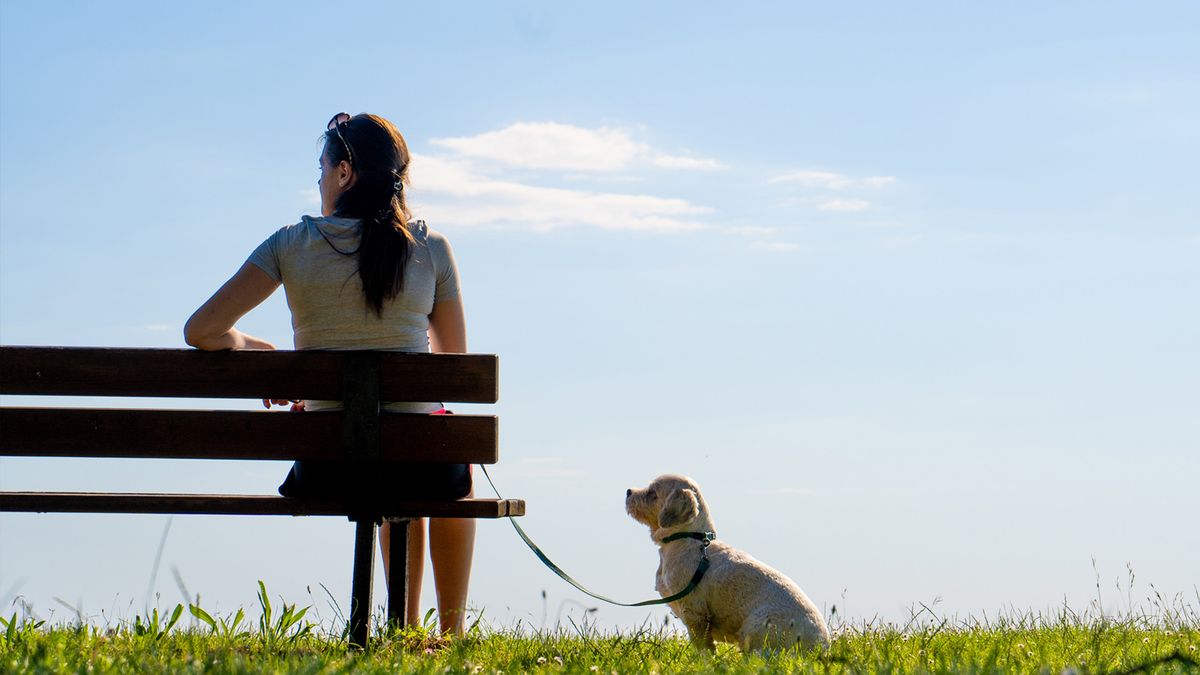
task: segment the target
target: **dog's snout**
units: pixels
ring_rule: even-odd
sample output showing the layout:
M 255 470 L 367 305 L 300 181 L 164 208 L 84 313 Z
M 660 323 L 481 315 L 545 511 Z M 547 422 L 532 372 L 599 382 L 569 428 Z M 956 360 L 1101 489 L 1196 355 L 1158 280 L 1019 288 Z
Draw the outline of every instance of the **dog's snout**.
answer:
M 626 494 L 627 497 L 630 497 L 632 494 L 632 489 L 627 489 Z

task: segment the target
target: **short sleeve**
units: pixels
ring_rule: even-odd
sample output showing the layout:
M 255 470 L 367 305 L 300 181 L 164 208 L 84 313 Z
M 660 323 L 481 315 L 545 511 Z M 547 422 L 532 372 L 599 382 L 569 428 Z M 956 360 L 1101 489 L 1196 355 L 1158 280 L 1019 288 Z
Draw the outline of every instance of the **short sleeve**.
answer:
M 277 282 L 282 283 L 282 277 L 280 261 L 280 240 L 286 227 L 273 234 L 260 244 L 251 254 L 247 260 L 261 269 L 269 276 Z
M 433 262 L 436 281 L 434 303 L 459 297 L 461 292 L 460 287 L 459 277 L 452 249 L 446 238 L 438 233 L 430 232 L 428 239 L 431 258 Z

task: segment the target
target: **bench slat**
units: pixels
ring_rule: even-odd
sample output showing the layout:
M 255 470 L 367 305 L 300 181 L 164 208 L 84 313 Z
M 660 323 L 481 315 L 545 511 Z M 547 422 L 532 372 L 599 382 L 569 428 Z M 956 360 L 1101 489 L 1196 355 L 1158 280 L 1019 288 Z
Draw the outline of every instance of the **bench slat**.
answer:
M 345 459 L 342 443 L 342 412 L 333 411 L 293 413 L 278 411 L 167 410 L 39 408 L 1 408 L 0 413 L 0 456 L 115 457 L 127 458 L 292 460 L 297 459 Z M 430 415 L 382 413 L 380 417 L 381 459 L 397 461 L 421 461 L 489 464 L 498 462 L 498 418 L 490 415 Z
M 0 394 L 147 397 L 226 398 L 271 398 L 342 400 L 344 352 L 319 350 L 208 352 L 186 349 L 156 349 L 0 346 Z M 441 354 L 381 352 L 381 401 L 425 401 L 495 403 L 498 399 L 498 357 L 487 354 Z
M 63 492 L 0 492 L 0 512 L 77 513 L 144 513 L 173 514 L 343 516 L 364 512 L 364 505 L 338 500 L 300 500 L 268 495 L 168 494 Z M 366 510 L 387 517 L 439 517 L 494 518 L 525 515 L 525 502 L 517 499 L 464 499 L 453 501 L 416 501 L 394 502 L 390 505 L 368 505 Z

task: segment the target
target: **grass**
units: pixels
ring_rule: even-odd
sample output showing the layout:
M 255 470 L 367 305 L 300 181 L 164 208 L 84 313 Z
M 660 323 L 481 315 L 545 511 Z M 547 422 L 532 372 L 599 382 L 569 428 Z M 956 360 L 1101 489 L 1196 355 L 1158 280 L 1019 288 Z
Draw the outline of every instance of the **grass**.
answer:
M 1062 610 L 1052 616 L 1028 614 L 995 619 L 956 621 L 938 616 L 925 606 L 905 625 L 839 625 L 830 650 L 792 651 L 770 654 L 742 654 L 736 647 L 720 645 L 714 653 L 699 652 L 681 635 L 664 626 L 609 633 L 568 620 L 567 628 L 548 632 L 513 627 L 493 628 L 478 619 L 464 638 L 450 640 L 436 635 L 432 613 L 426 616 L 423 628 L 377 630 L 366 653 L 348 650 L 345 633 L 328 632 L 305 620 L 305 608 L 271 601 L 260 581 L 258 622 L 248 620 L 243 610 L 218 618 L 196 605 L 180 606 L 103 628 L 82 621 L 50 626 L 27 615 L 0 618 L 0 673 L 117 673 L 140 672 L 217 673 L 272 672 L 285 673 L 544 673 L 738 673 L 761 672 L 802 673 L 1200 673 L 1200 615 L 1177 599 L 1170 607 L 1160 598 L 1155 611 L 1114 618 Z

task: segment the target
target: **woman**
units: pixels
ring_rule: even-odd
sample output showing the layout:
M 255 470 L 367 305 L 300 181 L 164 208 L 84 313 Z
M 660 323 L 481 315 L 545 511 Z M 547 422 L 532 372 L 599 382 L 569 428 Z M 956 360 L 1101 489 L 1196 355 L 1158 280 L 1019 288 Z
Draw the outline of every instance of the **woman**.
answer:
M 273 344 L 235 329 L 235 322 L 283 284 L 291 312 L 295 349 L 363 349 L 460 353 L 466 352 L 465 320 L 452 251 L 445 238 L 409 216 L 405 196 L 410 155 L 403 137 L 389 121 L 376 115 L 339 113 L 328 124 L 320 160 L 321 218 L 305 216 L 300 223 L 282 228 L 261 244 L 232 278 L 192 315 L 185 327 L 185 341 L 201 349 L 275 349 Z M 476 525 L 472 519 L 429 519 L 428 534 L 442 632 L 462 633 Z M 435 485 L 448 497 L 470 496 L 470 477 L 464 465 L 440 465 L 441 474 L 415 476 L 397 473 L 378 482 L 381 488 L 402 498 L 411 490 Z M 290 497 L 335 490 L 342 483 L 322 465 L 298 461 L 279 491 Z M 409 580 L 407 613 L 410 623 L 418 623 L 426 528 L 424 519 L 409 524 Z M 386 410 L 435 414 L 442 411 L 438 403 L 388 403 Z M 292 409 L 309 410 L 337 408 L 338 401 L 301 401 Z M 392 525 L 386 522 L 381 529 L 381 546 L 386 570 Z M 264 405 L 288 405 L 291 401 L 264 400 Z

